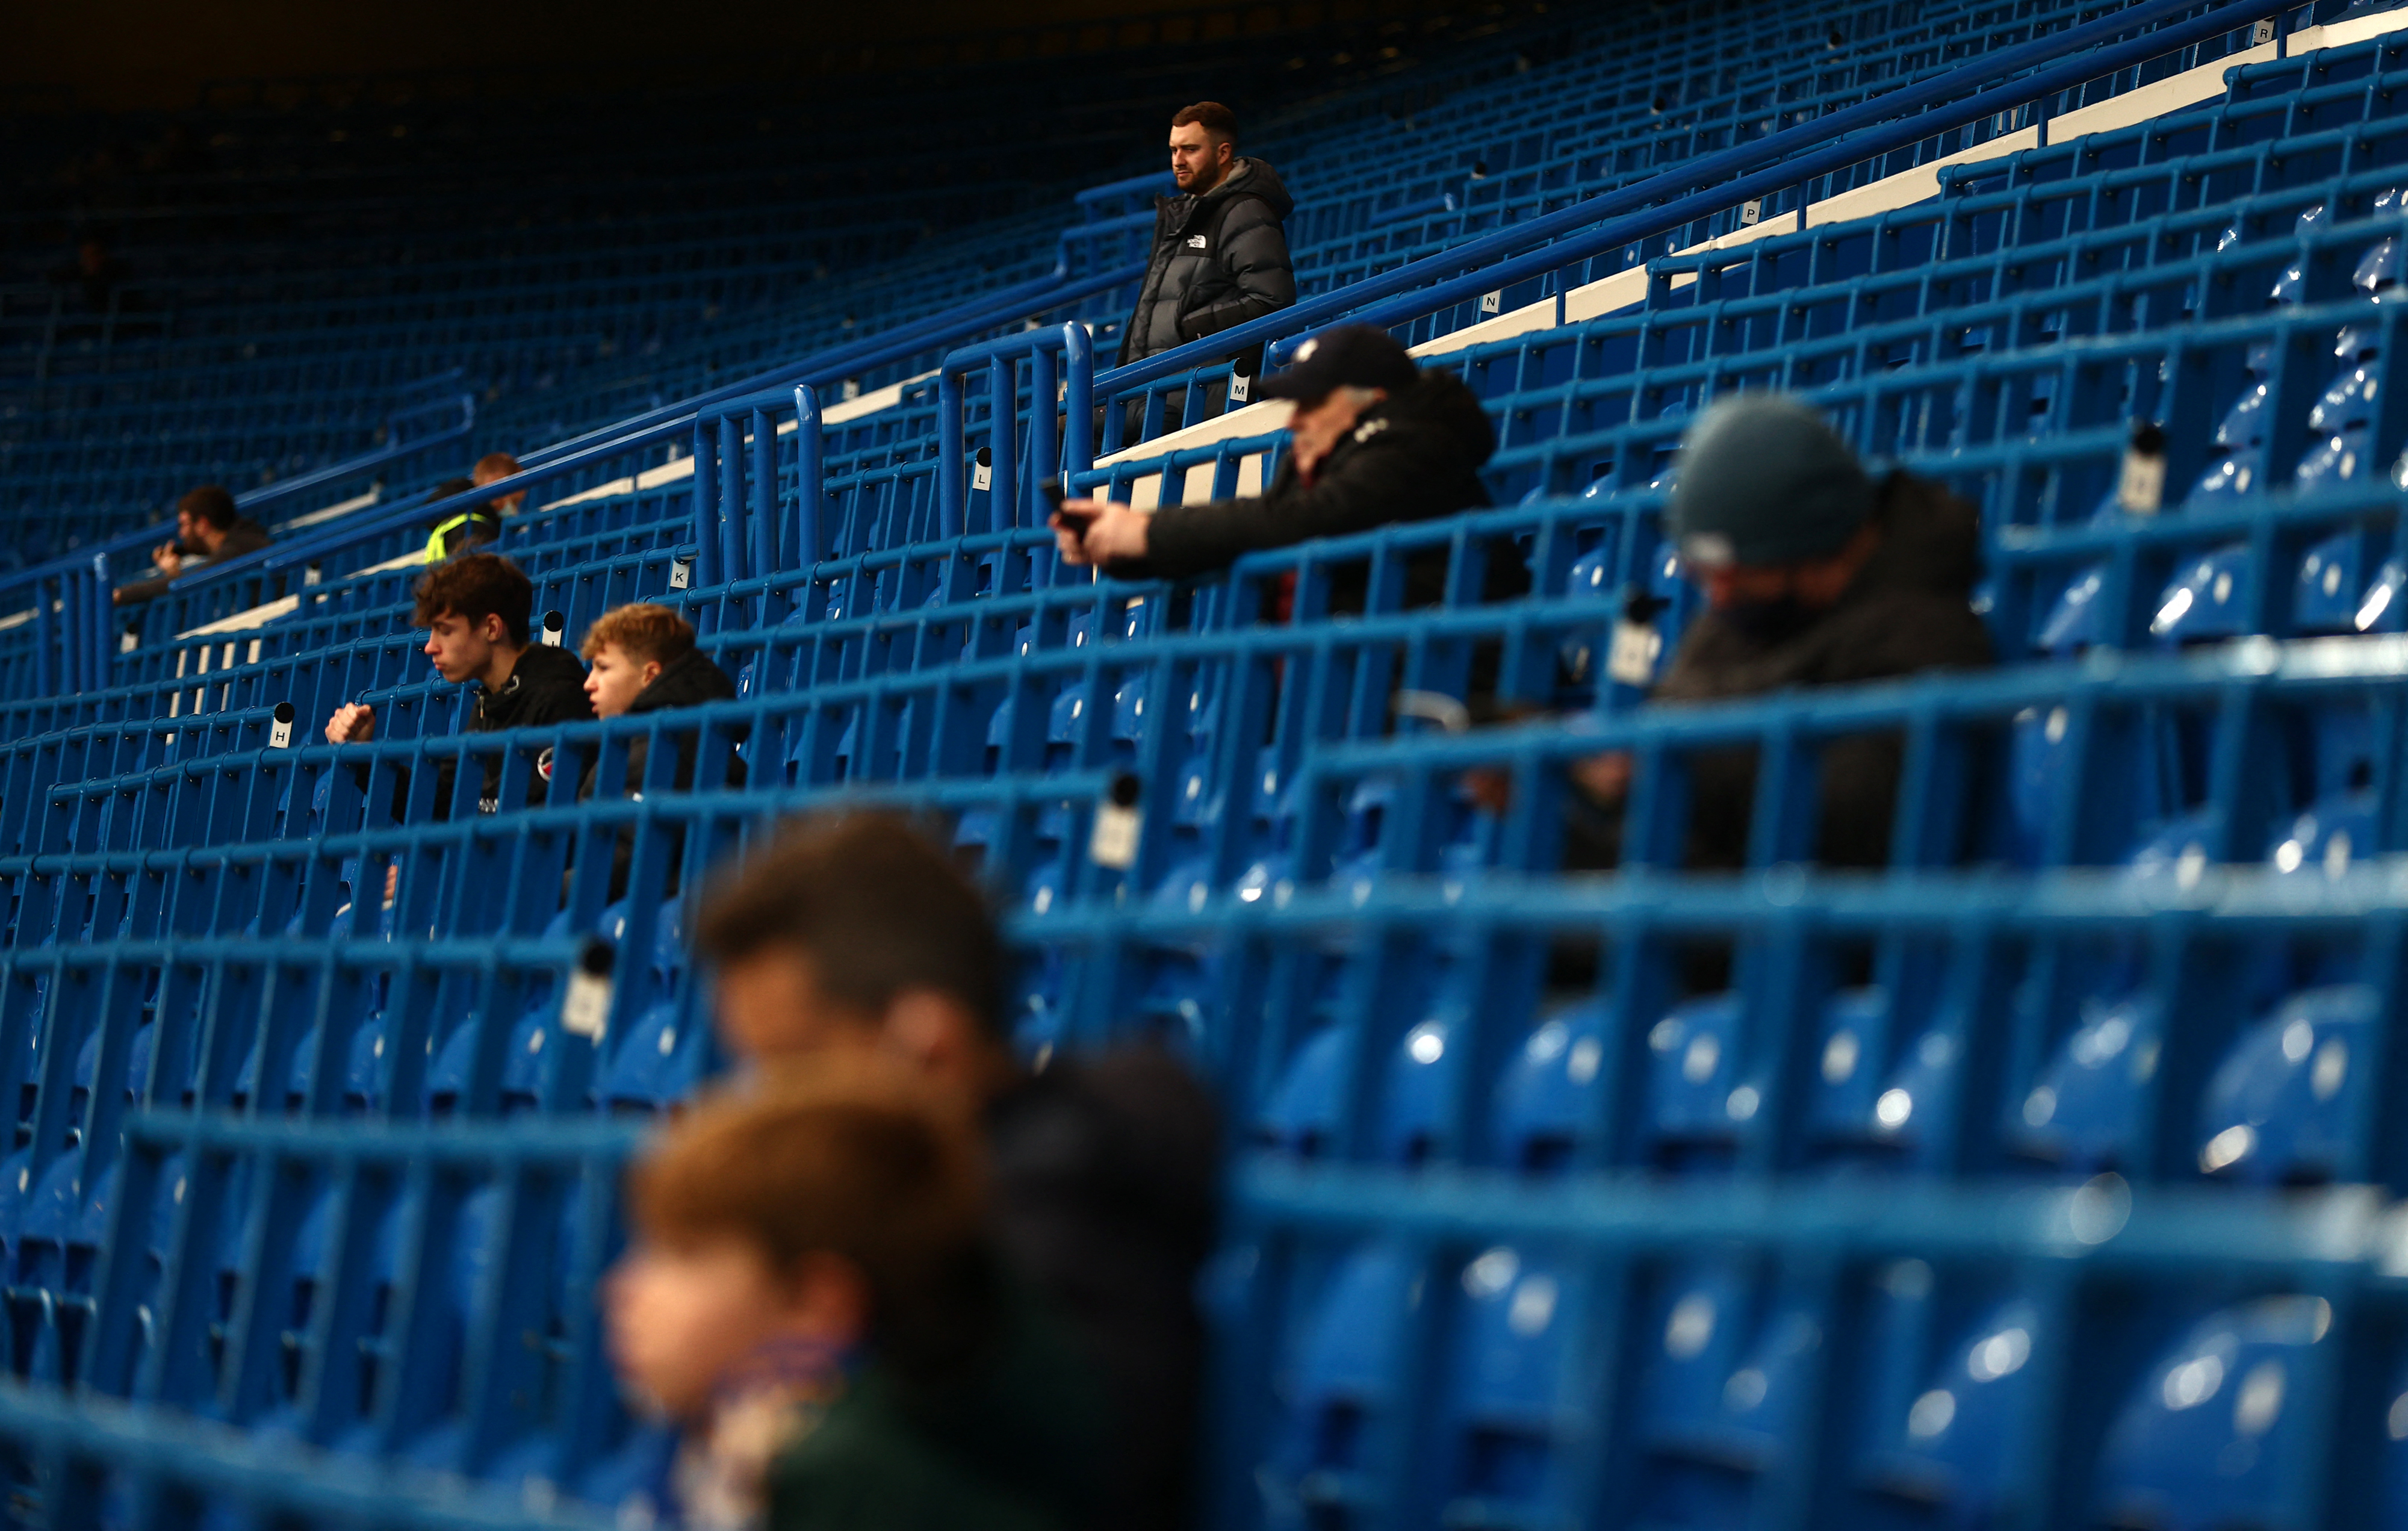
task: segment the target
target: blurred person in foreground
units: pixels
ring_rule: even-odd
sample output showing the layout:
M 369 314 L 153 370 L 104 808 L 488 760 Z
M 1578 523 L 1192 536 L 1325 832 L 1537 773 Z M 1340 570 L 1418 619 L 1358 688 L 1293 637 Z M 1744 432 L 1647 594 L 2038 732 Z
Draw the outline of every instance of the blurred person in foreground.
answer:
M 1680 457 L 1667 511 L 1667 535 L 1706 600 L 1648 697 L 1651 704 L 1708 701 L 1892 678 L 1929 669 L 1986 667 L 1995 661 L 1988 630 L 1971 604 L 1979 568 L 1978 511 L 1942 484 L 1895 468 L 1876 479 L 1816 409 L 1787 395 L 1750 393 L 1714 404 L 1690 430 Z M 1833 866 L 1885 865 L 1902 758 L 1899 736 L 1889 732 L 1835 737 L 1821 750 L 1818 862 Z M 1700 751 L 1689 758 L 1691 802 L 1686 866 L 1703 869 L 1733 869 L 1745 864 L 1757 762 L 1752 747 Z M 1575 764 L 1566 870 L 1598 870 L 1618 864 L 1632 762 L 1617 751 Z
M 770 1074 L 707 1101 L 670 1127 L 629 1176 L 634 1242 L 606 1283 L 605 1312 L 610 1352 L 638 1407 L 681 1426 L 668 1489 L 682 1524 L 702 1531 L 1067 1531 L 1085 1507 L 1098 1455 L 1099 1401 L 1066 1341 L 993 1255 L 986 1237 L 983 1178 L 974 1132 L 897 1066 L 856 1061 Z
M 241 515 L 232 495 L 220 485 L 204 485 L 186 494 L 178 503 L 176 538 L 154 549 L 150 559 L 158 577 L 119 587 L 111 594 L 116 605 L 147 602 L 165 593 L 174 579 L 214 563 L 226 561 L 270 546 L 271 535 L 264 525 Z
M 1008 1265 L 1066 1321 L 1101 1383 L 1110 1414 L 1099 1501 L 1082 1524 L 1118 1531 L 1187 1524 L 1203 1335 L 1192 1291 L 1211 1240 L 1219 1158 L 1211 1104 L 1186 1067 L 1157 1046 L 1126 1047 L 1028 1070 L 1013 1056 L 1005 1024 L 1006 954 L 988 902 L 939 845 L 892 814 L 819 815 L 792 824 L 706 896 L 697 927 L 696 952 L 714 970 L 717 1025 L 727 1051 L 748 1066 L 877 1053 L 905 1060 L 932 1094 L 980 1121 L 991 1157 L 994 1236 Z
M 529 641 L 533 584 L 513 562 L 496 554 L 476 551 L 439 565 L 419 579 L 411 622 L 429 632 L 423 651 L 446 681 L 475 687 L 474 703 L 463 731 L 477 734 L 582 721 L 594 717 L 583 664 L 565 650 Z M 329 744 L 372 742 L 378 722 L 373 705 L 356 701 L 335 709 L 323 733 Z M 437 763 L 436 818 L 449 818 L 458 762 L 448 755 Z M 490 812 L 498 801 L 499 761 L 487 761 L 480 806 Z M 407 771 L 398 773 L 394 815 L 401 818 L 408 785 Z
M 1494 429 L 1473 393 L 1449 371 L 1418 369 L 1410 354 L 1382 329 L 1352 324 L 1325 332 L 1300 345 L 1291 365 L 1260 384 L 1261 397 L 1294 401 L 1286 426 L 1291 440 L 1268 486 L 1262 494 L 1145 510 L 1095 498 L 1067 501 L 1051 522 L 1063 559 L 1124 579 L 1185 579 L 1218 571 L 1247 552 L 1487 507 L 1491 501 L 1479 471 L 1498 445 Z M 1443 578 L 1444 551 L 1435 561 L 1416 557 L 1408 573 L 1412 596 L 1430 599 Z M 1360 606 L 1359 579 L 1354 592 L 1333 592 L 1332 607 Z

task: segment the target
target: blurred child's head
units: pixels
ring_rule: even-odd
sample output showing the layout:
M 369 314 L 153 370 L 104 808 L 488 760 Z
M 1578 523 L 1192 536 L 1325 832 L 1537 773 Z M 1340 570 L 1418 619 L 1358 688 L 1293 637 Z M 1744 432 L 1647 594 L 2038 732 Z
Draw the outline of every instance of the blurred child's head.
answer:
M 611 1353 L 626 1384 L 664 1415 L 695 1418 L 765 1347 L 799 1342 L 843 1350 L 865 1342 L 905 1369 L 943 1365 L 975 1340 L 983 1322 L 982 1184 L 974 1140 L 961 1123 L 924 1107 L 910 1081 L 882 1068 L 850 1066 L 766 1077 L 751 1089 L 712 1097 L 677 1123 L 630 1174 L 633 1244 L 607 1282 L 607 1318 Z
M 638 694 L 668 667 L 695 648 L 694 628 L 675 611 L 657 604 L 638 603 L 614 608 L 595 620 L 582 639 L 581 653 L 590 665 L 585 690 L 599 718 L 626 715 Z

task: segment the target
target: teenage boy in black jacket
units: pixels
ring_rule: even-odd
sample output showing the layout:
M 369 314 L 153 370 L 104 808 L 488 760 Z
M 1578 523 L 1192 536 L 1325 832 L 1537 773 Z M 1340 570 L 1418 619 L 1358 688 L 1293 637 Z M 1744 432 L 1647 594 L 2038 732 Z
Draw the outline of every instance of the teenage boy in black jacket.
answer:
M 510 559 L 488 552 L 460 556 L 429 571 L 418 583 L 412 620 L 430 633 L 423 650 L 446 680 L 477 687 L 474 708 L 464 732 L 484 733 L 587 720 L 595 715 L 585 691 L 585 665 L 566 651 L 528 641 L 533 584 Z M 324 729 L 328 743 L 369 742 L 375 737 L 376 719 L 371 705 L 353 702 L 337 709 Z M 456 760 L 439 760 L 434 814 L 438 820 L 449 816 L 456 774 Z M 491 760 L 484 767 L 480 807 L 490 812 L 499 797 L 499 762 Z M 407 801 L 407 773 L 396 787 L 395 818 Z

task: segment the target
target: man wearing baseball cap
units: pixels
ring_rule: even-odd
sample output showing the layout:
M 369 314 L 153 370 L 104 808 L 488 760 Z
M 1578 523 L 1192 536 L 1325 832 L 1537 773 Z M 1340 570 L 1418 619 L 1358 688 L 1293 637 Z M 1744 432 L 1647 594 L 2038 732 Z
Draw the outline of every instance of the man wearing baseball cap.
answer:
M 1381 329 L 1355 324 L 1328 330 L 1299 346 L 1293 365 L 1262 383 L 1260 395 L 1295 401 L 1287 426 L 1291 444 L 1262 495 L 1143 510 L 1098 499 L 1068 501 L 1052 523 L 1064 559 L 1075 565 L 1101 566 L 1115 577 L 1182 579 L 1218 570 L 1246 552 L 1487 506 L 1491 502 L 1478 472 L 1497 446 L 1495 433 L 1476 396 L 1450 372 L 1419 370 L 1404 349 Z
M 1819 412 L 1791 396 L 1750 393 L 1714 404 L 1690 430 L 1676 465 L 1665 529 L 1707 606 L 1690 624 L 1650 700 L 1694 702 L 1891 678 L 1927 669 L 1985 667 L 1995 662 L 1987 629 L 1970 605 L 1979 562 L 1976 509 L 1940 484 L 1896 469 L 1875 479 Z M 1828 866 L 1877 866 L 1885 863 L 1901 756 L 1895 734 L 1836 738 L 1822 750 L 1817 860 Z M 1692 808 L 1686 864 L 1693 867 L 1729 868 L 1744 864 L 1756 766 L 1753 751 L 1708 751 L 1689 760 Z M 1617 753 L 1580 763 L 1568 869 L 1597 869 L 1618 861 L 1621 812 L 1631 766 Z

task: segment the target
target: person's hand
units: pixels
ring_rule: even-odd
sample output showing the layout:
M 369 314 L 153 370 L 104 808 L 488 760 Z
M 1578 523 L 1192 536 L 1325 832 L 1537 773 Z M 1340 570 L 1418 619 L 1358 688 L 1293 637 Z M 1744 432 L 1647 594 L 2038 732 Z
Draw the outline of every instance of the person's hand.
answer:
M 152 551 L 152 561 L 155 568 L 163 574 L 172 577 L 179 573 L 181 566 L 181 555 L 175 543 L 162 543 Z
M 1094 499 L 1065 500 L 1062 509 L 1073 516 L 1092 516 L 1082 534 L 1075 523 L 1059 513 L 1049 520 L 1064 560 L 1077 566 L 1099 565 L 1122 559 L 1141 559 L 1147 555 L 1149 516 L 1120 503 Z
M 363 743 L 373 741 L 375 719 L 372 708 L 366 703 L 355 703 L 337 708 L 325 728 L 325 738 L 330 744 Z
M 1574 761 L 1567 772 L 1574 783 L 1595 801 L 1604 805 L 1617 804 L 1627 796 L 1632 777 L 1633 759 L 1627 752 L 1616 751 Z

